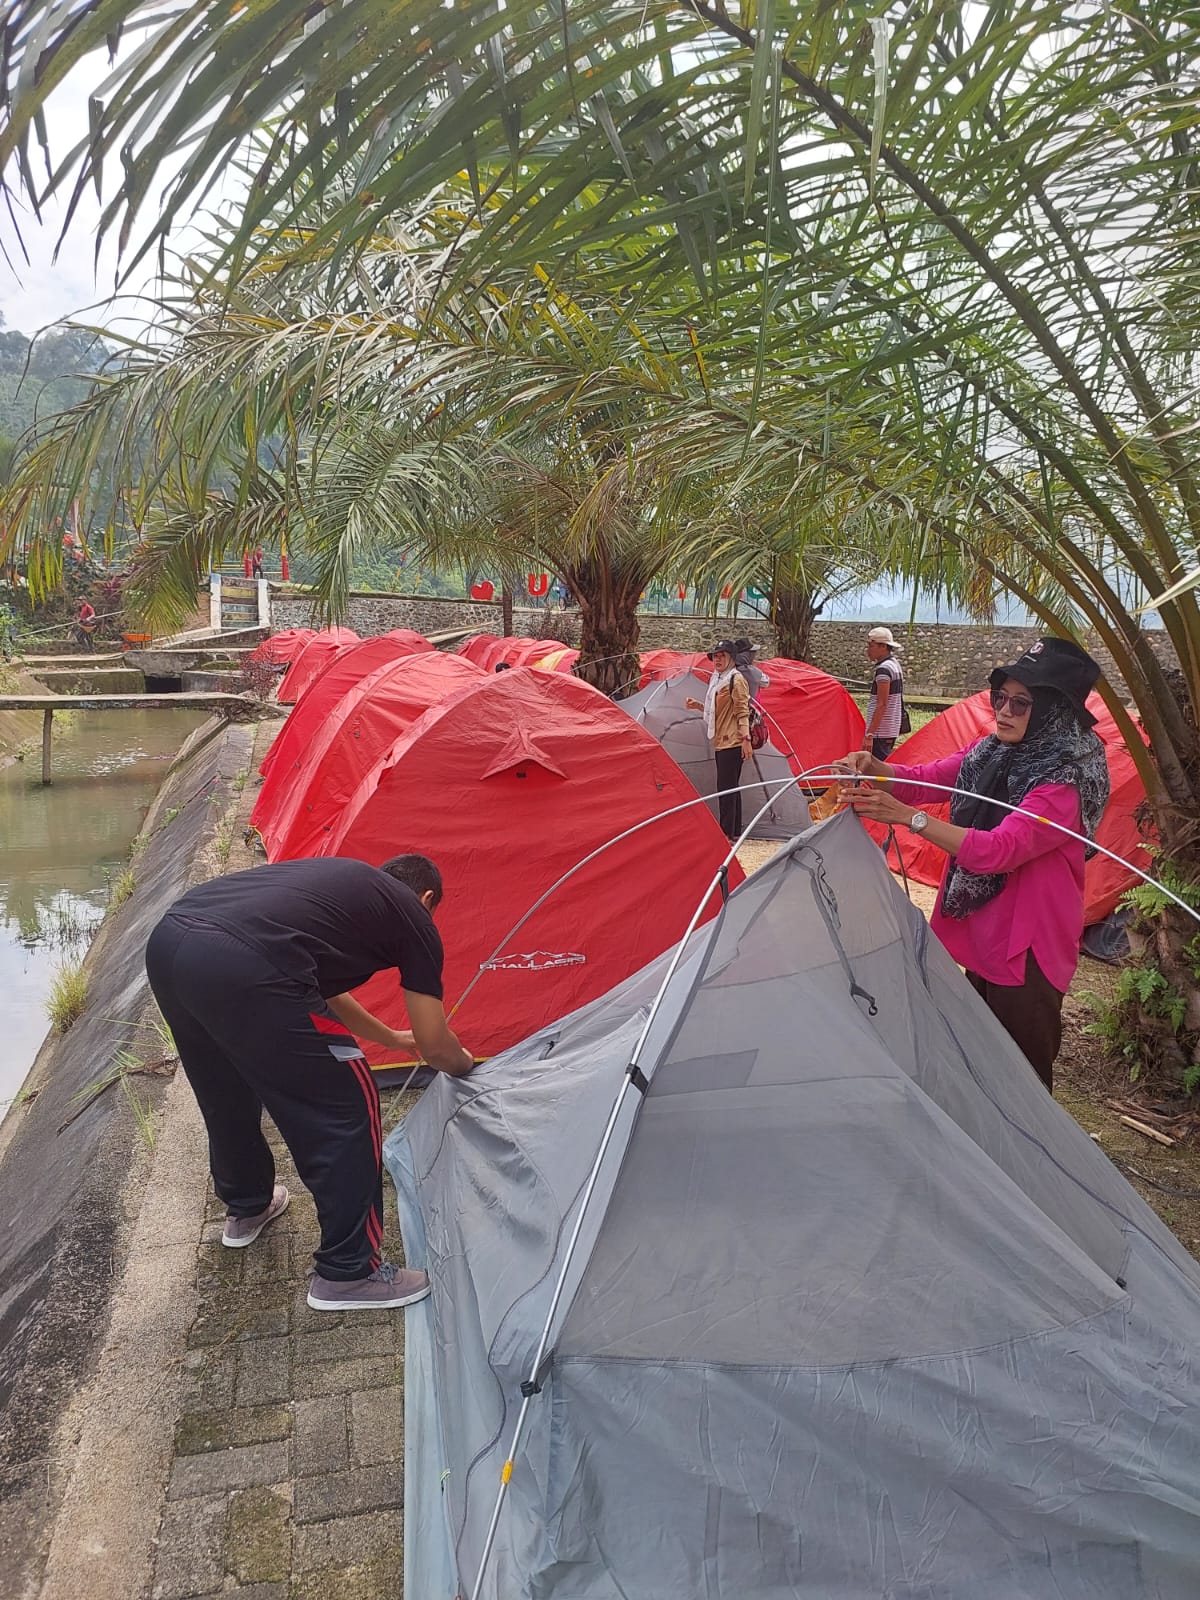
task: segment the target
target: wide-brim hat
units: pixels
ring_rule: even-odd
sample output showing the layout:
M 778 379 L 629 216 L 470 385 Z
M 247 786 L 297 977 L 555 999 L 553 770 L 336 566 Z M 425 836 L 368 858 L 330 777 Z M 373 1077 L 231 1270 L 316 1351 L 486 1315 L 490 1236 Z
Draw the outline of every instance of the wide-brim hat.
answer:
M 722 652 L 728 654 L 731 658 L 735 656 L 736 652 L 734 641 L 729 640 L 720 640 L 712 648 L 707 651 L 707 655 L 708 659 L 712 660 L 716 654 Z
M 1073 640 L 1047 636 L 1035 642 L 1013 664 L 996 667 L 989 675 L 989 685 L 995 690 L 1011 677 L 1030 689 L 1050 689 L 1064 696 L 1072 705 L 1086 726 L 1093 726 L 1098 719 L 1087 709 L 1086 700 L 1101 675 L 1100 665 Z

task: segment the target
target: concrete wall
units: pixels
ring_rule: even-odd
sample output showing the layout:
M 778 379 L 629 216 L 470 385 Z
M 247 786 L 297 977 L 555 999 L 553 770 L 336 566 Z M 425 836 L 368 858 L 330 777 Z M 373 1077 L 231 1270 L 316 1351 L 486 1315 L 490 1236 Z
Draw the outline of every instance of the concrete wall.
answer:
M 1015 661 L 1040 631 L 1037 627 L 992 627 L 950 624 L 916 624 L 910 628 L 890 623 L 894 636 L 904 647 L 902 658 L 909 692 L 956 696 L 982 689 L 992 668 Z M 860 621 L 819 622 L 814 626 L 812 660 L 826 671 L 843 678 L 865 679 L 868 670 L 865 655 L 866 632 L 875 624 L 867 619 Z M 1094 640 L 1084 641 L 1114 684 L 1123 683 L 1107 652 Z M 1162 660 L 1174 663 L 1175 658 L 1164 630 L 1147 630 L 1153 648 Z
M 992 667 L 1015 660 L 1038 632 L 1037 628 L 918 623 L 910 628 L 891 623 L 893 633 L 904 646 L 903 658 L 909 692 L 956 696 L 982 688 Z M 365 637 L 405 626 L 427 634 L 458 629 L 501 632 L 500 603 L 353 593 L 346 623 Z M 763 659 L 777 652 L 774 629 L 767 622 L 758 621 L 642 615 L 640 642 L 642 650 L 664 648 L 688 651 L 707 647 L 732 630 L 757 642 Z M 813 628 L 811 658 L 814 664 L 837 677 L 865 682 L 869 673 L 864 646 L 872 618 L 850 621 L 818 621 Z M 273 594 L 272 628 L 312 625 L 311 605 L 304 596 Z M 536 631 L 547 614 L 543 608 L 514 610 L 514 631 L 521 635 Z M 1147 630 L 1154 648 L 1166 661 L 1174 659 L 1163 630 Z M 577 621 L 574 611 L 558 613 L 551 608 L 551 619 L 559 617 L 569 639 L 577 640 Z M 1116 684 L 1120 683 L 1106 651 L 1092 643 L 1093 652 Z
M 58 1424 L 96 1358 L 149 1162 L 126 1097 L 119 1085 L 89 1099 L 90 1089 L 124 1047 L 154 1053 L 130 1024 L 141 1019 L 149 995 L 142 956 L 147 937 L 162 912 L 185 889 L 252 762 L 254 727 L 209 722 L 188 740 L 170 769 L 143 826 L 132 895 L 104 921 L 87 955 L 87 1007 L 66 1034 L 48 1036 L 25 1083 L 25 1094 L 0 1124 L 0 1433 L 0 1591 L 11 1597 L 42 1593 L 38 1579 L 46 1548 L 45 1532 L 65 1482 L 71 1458 L 56 1445 Z M 137 1077 L 138 1100 L 147 1103 L 166 1080 Z M 157 1396 L 145 1394 L 141 1403 L 153 1407 Z

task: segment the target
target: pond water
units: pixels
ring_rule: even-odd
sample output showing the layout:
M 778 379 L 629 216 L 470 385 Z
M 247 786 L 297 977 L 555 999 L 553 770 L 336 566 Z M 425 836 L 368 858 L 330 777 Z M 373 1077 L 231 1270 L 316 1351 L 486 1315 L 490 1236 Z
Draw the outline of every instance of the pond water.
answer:
M 65 726 L 55 720 L 52 786 L 40 784 L 40 750 L 0 771 L 0 990 L 4 1028 L 0 1057 L 0 1117 L 17 1094 L 49 1026 L 44 1005 L 57 966 L 78 960 L 105 912 L 111 879 L 129 863 L 129 848 L 175 752 L 205 715 L 197 710 L 74 712 Z

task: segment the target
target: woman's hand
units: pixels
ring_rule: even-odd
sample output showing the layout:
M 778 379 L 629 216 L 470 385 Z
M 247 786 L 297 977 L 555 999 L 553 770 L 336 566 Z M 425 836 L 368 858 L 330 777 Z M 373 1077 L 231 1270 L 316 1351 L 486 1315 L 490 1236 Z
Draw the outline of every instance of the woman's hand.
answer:
M 890 794 L 880 784 L 872 783 L 854 791 L 851 796 L 853 808 L 861 817 L 889 825 L 908 825 L 917 809 L 905 804 Z
M 866 775 L 871 772 L 874 758 L 867 749 L 857 749 L 849 752 L 846 756 L 831 762 L 831 769 L 838 772 L 846 772 L 847 774 Z
M 698 710 L 703 710 L 703 702 L 690 697 L 685 700 L 685 705 L 687 709 Z
M 750 760 L 753 753 L 753 747 L 750 739 L 748 737 L 741 740 L 741 747 L 742 761 Z

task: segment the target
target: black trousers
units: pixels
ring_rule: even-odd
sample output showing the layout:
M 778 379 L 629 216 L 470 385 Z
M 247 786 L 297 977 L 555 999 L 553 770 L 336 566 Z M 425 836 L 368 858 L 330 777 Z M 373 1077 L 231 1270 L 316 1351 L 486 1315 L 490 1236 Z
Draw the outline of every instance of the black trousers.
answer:
M 741 745 L 715 750 L 717 790 L 726 790 L 740 785 L 743 765 Z M 730 840 L 736 839 L 742 831 L 742 797 L 739 787 L 735 793 L 721 794 L 719 800 L 719 817 L 721 828 Z
M 872 739 L 872 754 L 876 759 L 884 761 L 889 759 L 896 742 L 896 738 L 882 738 L 877 736 Z
M 1031 950 L 1027 953 L 1024 983 L 1017 985 L 997 985 L 970 971 L 965 976 L 1022 1051 L 1047 1089 L 1053 1092 L 1053 1066 L 1061 1045 L 1062 1031 L 1061 1013 L 1064 995 L 1044 976 Z
M 233 1216 L 253 1216 L 269 1206 L 275 1179 L 274 1157 L 260 1127 L 263 1106 L 270 1114 L 315 1201 L 322 1236 L 315 1258 L 321 1276 L 342 1281 L 365 1277 L 379 1265 L 382 1236 L 382 1139 L 378 1091 L 361 1049 L 316 991 L 279 973 L 269 962 L 229 933 L 167 914 L 151 933 L 145 960 L 151 988 L 173 1035 L 182 1066 L 198 1102 L 208 1133 L 211 1170 L 216 1191 Z

